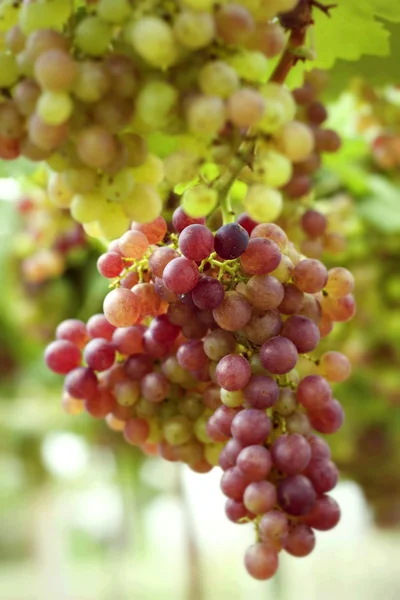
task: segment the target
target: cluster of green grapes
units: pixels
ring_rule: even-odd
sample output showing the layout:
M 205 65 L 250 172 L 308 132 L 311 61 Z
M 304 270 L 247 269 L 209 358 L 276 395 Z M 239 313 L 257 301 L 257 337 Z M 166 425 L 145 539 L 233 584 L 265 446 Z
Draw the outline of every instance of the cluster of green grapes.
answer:
M 60 277 L 65 270 L 69 259 L 74 252 L 83 250 L 87 244 L 82 227 L 73 220 L 68 211 L 61 210 L 49 201 L 48 197 L 37 189 L 32 195 L 23 197 L 17 202 L 16 208 L 23 222 L 23 231 L 18 233 L 14 243 L 14 253 L 21 261 L 21 271 L 24 282 L 28 284 L 40 284 L 51 279 Z
M 87 412 L 95 418 L 105 418 L 111 428 L 122 432 L 127 442 L 170 461 L 181 461 L 200 474 L 219 465 L 222 469 L 221 489 L 227 497 L 226 514 L 233 522 L 255 524 L 257 542 L 246 551 L 245 564 L 249 574 L 258 579 L 272 578 L 278 567 L 278 554 L 282 549 L 295 556 L 307 556 L 315 546 L 314 530 L 331 530 L 340 519 L 340 508 L 327 493 L 337 484 L 338 472 L 325 441 L 312 433 L 332 434 L 340 428 L 345 417 L 340 402 L 334 398 L 330 384 L 346 380 L 350 373 L 350 362 L 340 352 L 317 352 L 320 338 L 328 336 L 335 322 L 349 321 L 355 313 L 351 272 L 338 266 L 328 271 L 321 261 L 303 257 L 276 223 L 255 223 L 246 213 L 212 233 L 204 218 L 190 218 L 180 206 L 173 213 L 171 231 L 162 216 L 146 224 L 135 223 L 98 259 L 98 271 L 112 282 L 112 289 L 104 300 L 104 314 L 93 315 L 87 323 L 71 319 L 60 324 L 45 356 L 48 367 L 65 377 L 63 404 L 68 413 Z
M 168 4 L 162 1 L 131 3 L 127 0 L 103 0 L 87 3 L 74 14 L 69 0 L 36 1 L 20 3 L 3 3 L 0 9 L 4 48 L 0 53 L 0 87 L 3 91 L 0 106 L 0 156 L 9 160 L 21 155 L 35 161 L 45 161 L 49 168 L 48 195 L 57 206 L 70 209 L 74 218 L 94 237 L 113 239 L 122 235 L 132 221 L 147 222 L 159 216 L 173 193 L 183 194 L 183 207 L 191 217 L 209 215 L 235 179 L 233 193 L 240 198 L 250 216 L 259 221 L 271 221 L 281 214 L 284 194 L 295 195 L 306 192 L 299 176 L 320 151 L 336 151 L 331 132 L 321 129 L 318 107 L 311 105 L 312 127 L 296 120 L 296 99 L 278 82 L 268 80 L 270 58 L 284 51 L 286 33 L 275 17 L 296 7 L 297 0 L 256 1 L 249 4 L 190 0 Z

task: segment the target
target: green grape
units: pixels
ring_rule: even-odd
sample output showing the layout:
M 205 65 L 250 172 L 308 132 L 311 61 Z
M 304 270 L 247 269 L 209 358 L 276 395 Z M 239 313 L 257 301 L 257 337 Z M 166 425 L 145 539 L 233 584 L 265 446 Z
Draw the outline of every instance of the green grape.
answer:
M 182 207 L 186 214 L 194 218 L 207 216 L 209 214 L 215 209 L 218 203 L 218 195 L 216 190 L 201 184 L 188 189 L 184 194 L 182 200 Z
M 215 0 L 182 0 L 182 3 L 192 9 L 198 11 L 206 11 L 210 12 L 215 4 Z
M 15 58 L 10 54 L 4 52 L 0 52 L 0 88 L 6 88 L 11 87 L 17 80 L 19 76 L 19 71 L 17 63 Z
M 150 222 L 160 215 L 162 208 L 162 201 L 160 195 L 154 187 L 148 184 L 140 183 L 135 185 L 132 195 L 130 197 L 123 201 L 122 205 L 125 212 L 131 220 L 141 223 L 145 223 Z
M 199 96 L 191 101 L 188 107 L 186 115 L 188 128 L 191 132 L 203 137 L 213 137 L 223 128 L 226 118 L 226 108 L 221 98 L 205 96 Z
M 235 70 L 239 76 L 241 78 L 248 81 L 258 83 L 262 83 L 266 81 L 268 77 L 268 61 L 263 53 L 256 51 L 242 51 L 236 53 L 227 59 L 229 63 Z
M 181 151 L 177 151 L 165 158 L 164 163 L 165 177 L 168 182 L 169 183 L 174 186 L 180 183 L 185 183 L 191 181 L 197 174 L 198 167 L 201 163 L 201 160 L 195 155 L 191 153 Z
M 123 200 L 131 195 L 135 184 L 135 180 L 131 171 L 127 169 L 123 169 L 114 175 L 110 175 L 104 174 L 100 183 L 100 192 L 109 200 L 116 202 L 122 202 Z
M 153 66 L 164 69 L 169 67 L 176 61 L 178 53 L 178 49 L 172 29 L 165 21 L 159 18 L 151 16 L 147 16 L 142 18 L 133 24 L 129 25 L 127 35 L 135 50 L 146 62 Z
M 136 115 L 147 125 L 154 129 L 159 129 L 164 127 L 170 121 L 172 112 L 178 100 L 178 91 L 171 85 L 163 81 L 155 80 L 147 83 L 143 86 L 138 95 L 136 101 Z
M 99 224 L 96 220 L 95 222 L 81 224 L 84 230 L 87 235 L 94 238 L 99 239 L 103 236 L 102 235 Z
M 125 213 L 120 203 L 107 202 L 105 208 L 102 213 L 101 217 L 98 221 L 99 228 L 102 235 L 105 239 L 111 240 L 119 238 L 129 229 L 130 223 L 130 219 Z
M 236 91 L 229 99 L 227 105 L 227 110 L 229 118 L 233 123 L 239 127 L 252 127 L 262 119 L 265 112 L 265 104 L 264 100 L 257 90 L 250 88 L 243 88 Z
M 54 92 L 46 91 L 40 95 L 37 105 L 37 113 L 44 123 L 51 125 L 59 125 L 67 121 L 71 114 L 73 109 L 73 102 L 68 94 L 60 92 Z
M 261 223 L 263 222 L 267 223 L 275 220 L 281 214 L 283 206 L 282 196 L 280 192 L 262 184 L 254 184 L 248 188 L 247 194 L 243 203 L 246 210 L 252 219 Z
M 205 446 L 204 450 L 204 454 L 205 458 L 210 465 L 217 466 L 219 465 L 219 458 L 222 451 L 225 446 L 225 443 L 219 443 L 217 444 L 213 443 Z
M 108 74 L 104 65 L 93 61 L 83 61 L 78 64 L 77 74 L 73 88 L 73 92 L 78 99 L 86 103 L 98 102 L 106 93 L 109 90 L 111 82 Z
M 8 31 L 17 24 L 18 18 L 18 14 L 19 6 L 15 2 L 15 0 L 3 0 L 0 4 L 0 31 L 4 32 Z
M 221 400 L 224 405 L 232 408 L 241 406 L 244 402 L 244 396 L 242 390 L 236 391 L 229 391 L 221 388 L 220 393 Z
M 207 12 L 181 11 L 178 15 L 175 21 L 173 29 L 177 39 L 184 47 L 192 50 L 196 50 L 207 46 L 212 42 L 215 32 L 215 26 L 212 14 Z
M 91 191 L 96 187 L 97 177 L 96 172 L 88 168 L 80 167 L 67 169 L 63 174 L 63 178 L 65 179 L 66 185 L 70 188 L 77 194 L 83 194 Z
M 207 435 L 207 425 L 208 417 L 203 415 L 197 419 L 194 424 L 193 431 L 194 429 L 194 434 L 199 441 L 205 444 L 208 444 L 212 442 L 211 438 Z
M 307 159 L 314 149 L 315 143 L 315 139 L 311 129 L 306 125 L 298 121 L 292 121 L 285 124 L 279 132 L 278 134 L 277 141 L 278 148 L 287 156 L 289 160 L 295 163 L 301 162 Z
M 96 9 L 98 16 L 105 21 L 115 24 L 122 23 L 129 17 L 131 12 L 131 8 L 128 0 L 99 0 Z
M 291 178 L 293 170 L 291 161 L 284 155 L 273 150 L 266 151 L 268 152 L 263 152 L 256 156 L 253 166 L 253 172 L 257 182 L 264 183 L 269 186 L 278 188 L 287 184 Z
M 112 38 L 112 30 L 108 25 L 95 16 L 89 16 L 80 22 L 75 31 L 75 43 L 78 48 L 86 54 L 90 56 L 101 56 L 105 54 L 108 48 Z
M 67 184 L 63 176 L 59 173 L 53 173 L 50 177 L 48 183 L 47 189 L 48 195 L 51 201 L 57 206 L 64 208 L 69 208 L 72 202 L 74 196 L 74 192 Z
M 164 178 L 164 166 L 162 160 L 153 154 L 148 154 L 145 162 L 141 165 L 132 169 L 131 169 L 135 182 L 140 183 L 146 183 L 155 186 L 160 183 L 161 183 Z
M 180 445 L 187 442 L 191 438 L 192 434 L 192 424 L 186 417 L 182 416 L 175 416 L 168 419 L 164 422 L 162 427 L 165 440 L 169 443 L 173 445 Z
M 21 29 L 26 35 L 36 30 L 43 29 L 53 29 L 57 31 L 61 31 L 72 13 L 73 6 L 70 0 L 45 0 L 41 2 L 24 2 L 20 8 L 19 13 L 19 25 Z
M 104 213 L 107 205 L 106 199 L 101 194 L 92 192 L 94 193 L 78 194 L 73 197 L 71 205 L 71 213 L 74 219 L 80 223 L 88 223 L 100 220 Z
M 221 61 L 212 61 L 205 64 L 200 71 L 198 77 L 199 86 L 201 90 L 205 95 L 216 96 L 223 98 L 227 98 L 239 88 L 239 79 L 235 70 L 225 62 Z
M 282 105 L 284 116 L 285 122 L 291 121 L 295 116 L 297 108 L 295 101 L 291 92 L 281 85 L 273 82 L 270 82 L 260 88 L 260 92 L 263 97 L 267 102 L 271 101 L 273 102 L 277 102 Z

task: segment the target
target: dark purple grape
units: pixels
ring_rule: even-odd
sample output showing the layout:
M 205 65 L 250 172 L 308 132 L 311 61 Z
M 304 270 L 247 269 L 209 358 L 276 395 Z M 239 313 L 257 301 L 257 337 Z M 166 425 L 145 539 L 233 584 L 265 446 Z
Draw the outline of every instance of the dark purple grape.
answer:
M 302 354 L 313 351 L 318 345 L 320 338 L 320 334 L 318 326 L 310 319 L 304 316 L 294 315 L 288 318 L 285 322 L 282 329 L 281 336 L 285 337 L 291 340 L 296 347 L 298 352 Z
M 223 285 L 219 280 L 212 277 L 205 276 L 200 278 L 197 284 L 191 293 L 194 304 L 201 310 L 212 310 L 220 306 L 224 298 L 225 293 Z
M 244 227 L 243 227 L 238 223 L 231 223 L 224 225 L 217 230 L 214 240 L 214 248 L 218 255 L 225 260 L 229 260 L 237 258 L 243 254 L 247 247 L 249 242 L 249 234 Z
M 282 509 L 290 515 L 299 516 L 307 514 L 312 510 L 316 500 L 316 493 L 310 480 L 303 475 L 293 475 L 279 481 L 277 491 L 278 501 Z

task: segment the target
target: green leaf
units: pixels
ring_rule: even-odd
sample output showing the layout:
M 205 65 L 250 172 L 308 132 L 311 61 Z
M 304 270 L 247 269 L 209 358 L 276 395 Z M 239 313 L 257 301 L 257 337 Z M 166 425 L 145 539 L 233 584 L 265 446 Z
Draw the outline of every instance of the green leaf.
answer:
M 336 8 L 332 9 L 330 18 L 320 11 L 314 10 L 315 28 L 315 46 L 317 57 L 314 63 L 308 63 L 308 68 L 312 64 L 317 68 L 327 69 L 332 68 L 336 60 L 341 59 L 355 61 L 365 54 L 370 54 L 378 56 L 384 56 L 389 54 L 389 32 L 385 29 L 385 25 L 375 18 L 385 12 L 383 5 L 388 4 L 391 0 L 367 2 L 363 0 L 338 0 Z M 392 2 L 392 4 L 397 4 L 397 8 L 392 10 L 392 19 L 400 19 L 400 4 Z
M 377 228 L 381 230 L 385 233 L 394 233 L 400 231 L 400 202 L 399 189 L 385 178 L 374 175 L 368 178 L 368 185 L 372 194 L 365 201 L 360 204 L 359 209 L 361 216 Z

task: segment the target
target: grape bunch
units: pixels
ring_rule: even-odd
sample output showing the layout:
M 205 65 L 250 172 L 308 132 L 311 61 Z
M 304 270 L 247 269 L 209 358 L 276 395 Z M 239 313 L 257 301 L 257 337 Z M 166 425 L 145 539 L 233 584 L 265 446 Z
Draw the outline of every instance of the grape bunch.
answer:
M 256 543 L 245 552 L 245 567 L 258 580 L 272 578 L 278 567 L 278 554 L 282 549 L 295 556 L 307 556 L 315 546 L 314 530 L 328 530 L 336 525 L 341 515 L 338 505 L 327 493 L 335 486 L 339 475 L 326 442 L 312 431 L 328 435 L 338 431 L 345 417 L 340 402 L 334 398 L 330 383 L 343 381 L 350 375 L 350 363 L 343 353 L 329 351 L 318 355 L 318 342 L 329 334 L 335 322 L 349 321 L 355 313 L 352 274 L 341 266 L 328 270 L 321 261 L 302 256 L 276 223 L 255 223 L 247 213 L 211 232 L 204 217 L 191 218 L 181 206 L 174 211 L 170 228 L 161 216 L 149 223 L 133 223 L 130 229 L 111 244 L 98 261 L 98 271 L 110 281 L 111 290 L 104 300 L 104 314 L 93 315 L 86 324 L 73 318 L 60 324 L 45 354 L 46 364 L 54 371 L 65 376 L 63 404 L 68 413 L 77 414 L 84 410 L 94 417 L 104 418 L 112 429 L 122 432 L 127 442 L 167 460 L 184 462 L 193 470 L 202 474 L 219 465 L 222 469 L 221 488 L 226 497 L 226 515 L 236 523 L 252 522 L 256 530 Z
M 46 281 L 60 277 L 66 269 L 68 262 L 73 256 L 86 248 L 87 244 L 82 227 L 73 220 L 67 211 L 60 209 L 50 202 L 46 194 L 37 189 L 33 195 L 23 197 L 17 202 L 16 209 L 22 220 L 22 229 L 17 235 L 15 242 L 15 254 L 21 261 L 21 272 L 24 281 L 29 284 L 40 284 Z
M 133 222 L 148 223 L 167 210 L 171 195 L 178 194 L 188 215 L 194 218 L 211 214 L 218 206 L 220 197 L 236 180 L 235 192 L 251 217 L 260 222 L 275 220 L 282 212 L 284 198 L 295 194 L 296 198 L 309 192 L 309 180 L 305 186 L 301 173 L 317 162 L 318 153 L 336 149 L 331 133 L 318 127 L 321 111 L 311 105 L 312 126 L 297 119 L 295 97 L 283 85 L 270 60 L 284 53 L 287 38 L 283 16 L 295 8 L 299 0 L 273 0 L 244 3 L 185 0 L 181 2 L 106 0 L 84 3 L 75 14 L 70 0 L 7 0 L 0 5 L 0 34 L 4 48 L 0 52 L 0 87 L 4 93 L 0 107 L 0 158 L 11 160 L 20 156 L 46 164 L 48 176 L 47 187 L 50 200 L 62 208 L 67 208 L 90 236 L 110 240 L 120 237 Z

